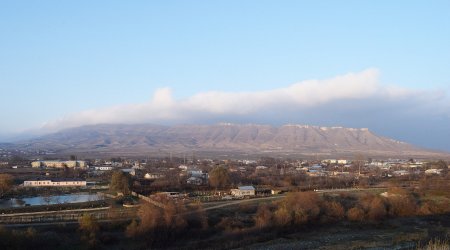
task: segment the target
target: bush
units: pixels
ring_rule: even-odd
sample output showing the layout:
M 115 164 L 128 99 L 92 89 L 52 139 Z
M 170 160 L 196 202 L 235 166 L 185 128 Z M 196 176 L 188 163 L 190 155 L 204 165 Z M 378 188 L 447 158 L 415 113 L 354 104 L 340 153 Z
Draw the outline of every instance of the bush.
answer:
M 324 208 L 326 217 L 326 220 L 332 221 L 332 222 L 341 220 L 342 219 L 345 217 L 345 212 L 344 208 L 339 202 L 333 201 L 329 201 L 324 204 Z
M 347 214 L 347 218 L 351 221 L 356 221 L 360 222 L 364 220 L 364 214 L 365 216 L 364 210 L 358 207 L 354 207 L 349 210 L 348 210 Z
M 374 197 L 370 203 L 370 206 L 367 214 L 368 218 L 369 219 L 373 221 L 377 221 L 381 220 L 385 218 L 387 214 L 386 206 L 384 201 L 382 198 L 378 197 Z

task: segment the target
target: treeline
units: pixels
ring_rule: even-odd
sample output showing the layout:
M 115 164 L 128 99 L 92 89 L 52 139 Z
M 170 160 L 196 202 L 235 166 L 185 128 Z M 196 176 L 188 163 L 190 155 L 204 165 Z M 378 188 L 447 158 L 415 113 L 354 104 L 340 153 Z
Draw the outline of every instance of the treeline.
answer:
M 326 195 L 322 196 L 314 192 L 298 192 L 288 194 L 283 200 L 260 206 L 255 216 L 255 227 L 260 228 L 280 228 L 292 226 L 305 226 L 309 225 L 330 223 L 343 220 L 365 223 L 376 223 L 388 218 L 424 215 L 441 214 L 450 212 L 450 204 L 448 199 L 437 200 L 425 199 L 418 193 L 398 188 L 393 188 L 386 192 L 386 197 L 369 193 L 365 193 L 357 195 L 342 194 L 338 196 Z
M 208 244 L 218 245 L 225 244 L 230 247 L 245 246 L 246 242 L 259 237 L 257 232 L 264 231 L 277 235 L 281 233 L 311 228 L 345 221 L 362 224 L 375 224 L 390 218 L 450 213 L 449 199 L 436 200 L 427 198 L 423 194 L 400 188 L 393 188 L 388 190 L 385 197 L 378 194 L 366 193 L 331 195 L 322 195 L 315 192 L 296 192 L 290 193 L 281 200 L 268 203 L 254 204 L 241 204 L 237 210 L 220 213 L 206 214 L 199 204 L 192 206 L 188 206 L 181 201 L 177 202 L 160 196 L 158 201 L 167 207 L 163 209 L 150 205 L 143 205 L 138 212 L 139 219 L 132 221 L 125 230 L 127 237 L 141 242 L 148 248 L 162 248 L 178 246 L 174 242 L 195 242 L 200 249 L 203 245 L 197 243 L 207 240 Z
M 188 205 L 181 201 L 176 201 L 164 195 L 153 197 L 153 199 L 163 205 L 164 209 L 147 203 L 142 204 L 138 212 L 138 219 L 133 221 L 126 227 L 125 232 L 126 236 L 133 239 L 139 239 L 143 241 L 147 247 L 164 247 L 172 244 L 174 240 L 179 240 L 183 238 L 189 239 L 190 237 L 203 235 L 208 227 L 208 222 L 206 214 L 203 210 L 200 203 L 192 204 Z

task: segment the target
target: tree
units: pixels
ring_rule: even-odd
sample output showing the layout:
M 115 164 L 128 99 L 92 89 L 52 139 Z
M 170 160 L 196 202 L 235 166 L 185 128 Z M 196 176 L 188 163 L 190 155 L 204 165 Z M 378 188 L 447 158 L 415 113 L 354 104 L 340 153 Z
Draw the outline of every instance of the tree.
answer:
M 439 160 L 436 164 L 438 169 L 441 169 L 442 171 L 442 173 L 444 176 L 447 175 L 448 171 L 448 165 L 449 167 L 448 163 L 442 160 Z
M 86 241 L 87 242 L 89 246 L 94 247 L 97 243 L 97 233 L 100 229 L 99 225 L 97 221 L 93 216 L 88 214 L 84 214 L 79 220 L 79 229 L 82 233 L 82 240 Z
M 358 178 L 361 174 L 361 171 L 364 166 L 365 162 L 365 159 L 363 155 L 359 154 L 357 154 L 352 162 L 352 165 L 356 172 L 357 170 L 358 174 Z
M 3 197 L 3 195 L 12 189 L 13 185 L 13 178 L 11 175 L 7 174 L 0 174 L 0 197 Z
M 167 231 L 169 232 L 174 232 L 183 230 L 187 225 L 187 222 L 183 215 L 186 211 L 186 207 L 181 202 L 177 203 L 176 203 L 172 200 L 168 200 L 165 204 L 165 208 L 163 211 L 163 215 L 162 215 L 164 223 L 163 222 L 163 227 L 169 230 Z
M 130 189 L 131 183 L 129 176 L 128 176 L 124 173 L 121 171 L 117 171 L 113 173 L 111 179 L 110 188 L 112 191 L 121 192 L 124 194 L 128 194 L 130 193 Z
M 260 229 L 272 226 L 272 213 L 268 205 L 263 205 L 259 207 L 255 216 L 255 226 Z
M 275 211 L 274 215 L 274 219 L 278 227 L 279 226 L 285 226 L 289 224 L 292 220 L 291 215 L 287 209 L 283 206 L 281 206 Z
M 190 229 L 195 228 L 201 229 L 204 230 L 208 228 L 208 222 L 207 215 L 201 203 L 202 202 L 196 202 L 190 205 L 191 209 L 192 212 L 186 214 L 185 218 L 187 222 Z
M 170 242 L 171 239 L 175 239 L 188 225 L 186 220 L 187 212 L 185 204 L 181 202 L 176 202 L 162 195 L 154 197 L 154 200 L 164 204 L 164 209 L 160 208 L 148 203 L 142 204 L 138 211 L 139 221 L 133 221 L 127 226 L 125 234 L 129 237 L 141 237 L 149 246 L 156 243 Z
M 224 187 L 228 185 L 230 181 L 229 172 L 227 169 L 221 166 L 217 167 L 215 167 L 209 174 L 209 179 L 210 185 L 216 188 L 220 188 Z
M 298 192 L 294 193 L 289 193 L 283 201 L 288 210 L 293 212 L 293 219 L 295 224 L 302 224 L 306 223 L 311 220 L 317 219 L 317 218 L 320 213 L 320 205 L 322 201 L 320 197 L 314 192 Z
M 274 214 L 274 219 L 275 223 L 279 226 L 283 226 L 291 224 L 298 225 L 305 224 L 309 222 L 317 219 L 321 211 L 320 206 L 323 200 L 314 192 L 297 192 L 295 193 L 289 193 L 284 199 L 280 201 L 277 209 Z
M 158 208 L 150 204 L 143 204 L 138 211 L 138 216 L 140 220 L 140 222 L 137 228 L 137 233 L 140 234 L 145 234 L 150 232 L 154 229 L 159 225 L 161 224 L 162 214 L 161 209 Z
M 417 208 L 417 203 L 413 194 L 409 191 L 404 189 L 398 188 L 393 188 L 388 191 L 390 195 L 387 200 L 389 207 L 389 214 L 395 216 L 411 216 L 416 214 Z
M 135 238 L 140 235 L 139 229 L 140 231 L 139 225 L 135 219 L 133 219 L 131 223 L 126 227 L 126 229 L 125 233 L 127 237 Z

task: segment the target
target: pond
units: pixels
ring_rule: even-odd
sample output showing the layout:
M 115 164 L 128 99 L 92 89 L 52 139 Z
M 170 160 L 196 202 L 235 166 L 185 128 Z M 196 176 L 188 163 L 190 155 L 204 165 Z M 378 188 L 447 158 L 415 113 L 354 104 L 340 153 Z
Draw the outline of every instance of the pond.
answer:
M 100 193 L 75 193 L 71 194 L 59 195 L 39 196 L 22 198 L 18 198 L 4 199 L 0 200 L 0 209 L 9 208 L 30 206 L 45 205 L 63 204 L 72 203 L 76 203 L 93 201 L 104 200 L 105 196 Z

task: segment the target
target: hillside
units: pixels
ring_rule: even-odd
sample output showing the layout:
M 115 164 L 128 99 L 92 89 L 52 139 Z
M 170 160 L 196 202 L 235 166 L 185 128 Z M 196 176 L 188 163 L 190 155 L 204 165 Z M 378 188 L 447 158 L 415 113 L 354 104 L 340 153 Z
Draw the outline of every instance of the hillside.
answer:
M 328 155 L 353 155 L 358 153 L 374 156 L 417 156 L 428 157 L 439 153 L 421 149 L 412 145 L 374 134 L 368 129 L 363 128 L 323 127 L 303 125 L 286 125 L 278 127 L 250 124 L 243 125 L 222 123 L 214 125 L 188 125 L 164 126 L 147 124 L 129 125 L 106 124 L 80 127 L 68 129 L 16 144 L 21 149 L 50 149 L 62 154 L 67 153 L 141 155 L 158 152 L 200 152 L 221 153 L 232 152 L 242 154 L 248 153 L 259 154 L 309 155 L 313 154 Z

